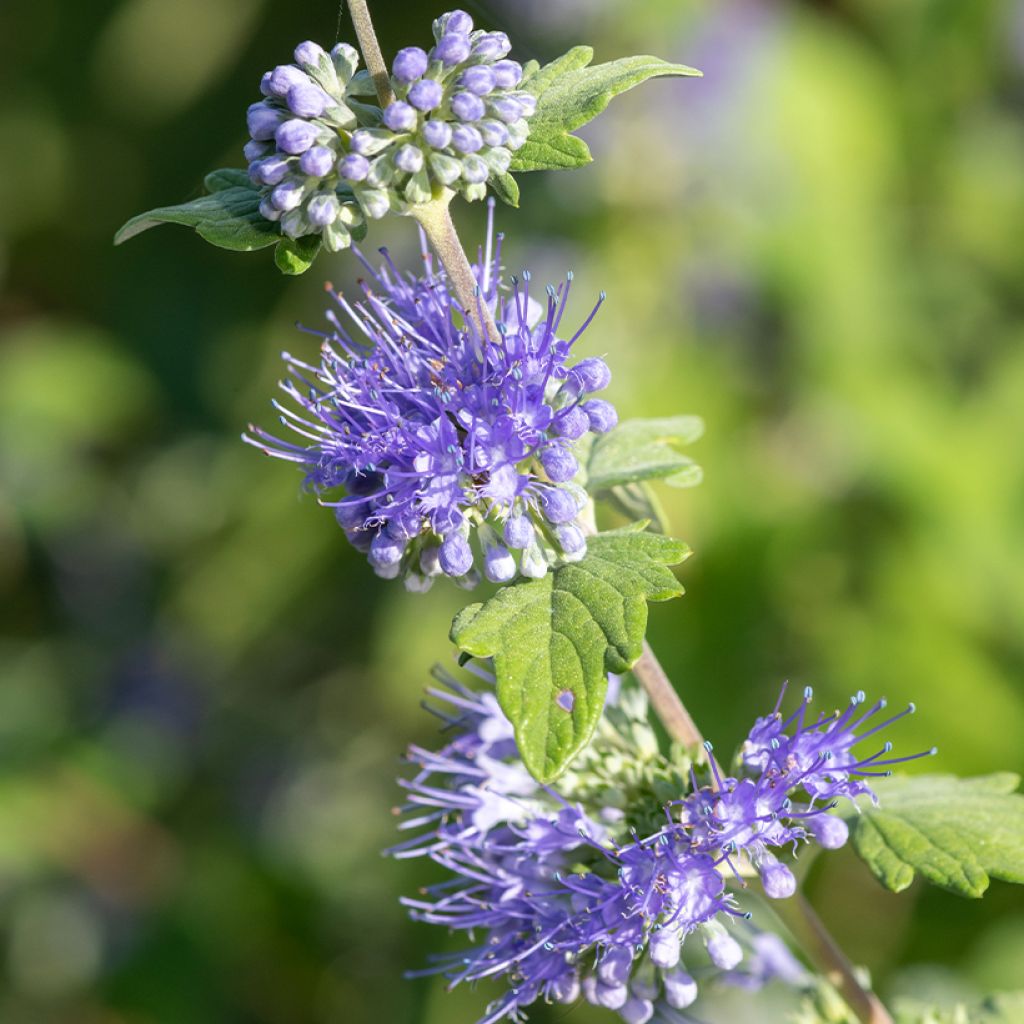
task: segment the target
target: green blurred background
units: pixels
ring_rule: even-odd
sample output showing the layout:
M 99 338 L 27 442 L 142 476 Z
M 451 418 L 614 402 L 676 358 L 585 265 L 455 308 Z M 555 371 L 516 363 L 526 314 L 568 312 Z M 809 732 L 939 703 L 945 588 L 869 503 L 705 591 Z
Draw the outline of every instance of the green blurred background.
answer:
M 251 418 L 268 424 L 279 350 L 315 351 L 293 323 L 322 324 L 323 279 L 351 284 L 357 264 L 346 254 L 321 260 L 304 279 L 279 277 L 267 252 L 239 256 L 211 248 L 185 229 L 162 228 L 115 250 L 112 232 L 135 211 L 196 196 L 205 170 L 241 162 L 245 112 L 261 76 L 305 37 L 333 43 L 338 11 L 329 4 L 234 0 L 37 0 L 0 6 L 0 610 L 0 1020 L 7 1024 L 471 1024 L 487 996 L 399 978 L 447 940 L 437 929 L 407 923 L 396 899 L 428 876 L 427 864 L 387 861 L 400 752 L 408 741 L 434 742 L 433 724 L 416 706 L 432 660 L 449 660 L 446 626 L 466 595 L 442 586 L 423 599 L 375 579 L 288 466 L 261 458 L 237 437 Z M 663 494 L 678 532 L 697 552 L 681 573 L 689 595 L 652 613 L 652 639 L 706 734 L 728 748 L 787 677 L 838 702 L 855 689 L 920 706 L 894 737 L 904 751 L 939 744 L 938 771 L 1024 770 L 1024 4 L 1010 0 L 849 0 L 761 3 L 726 0 L 490 0 L 463 4 L 484 24 L 511 32 L 518 56 L 550 59 L 579 41 L 594 44 L 599 59 L 643 51 L 703 67 L 705 79 L 655 82 L 621 99 L 586 133 L 597 162 L 577 174 L 523 175 L 523 210 L 501 213 L 509 263 L 547 281 L 575 269 L 578 317 L 603 287 L 610 298 L 584 343 L 614 365 L 613 398 L 625 416 L 699 412 L 709 428 L 694 453 L 706 470 L 702 488 Z M 810 888 L 822 915 L 888 996 L 929 990 L 951 1000 L 1024 983 L 1024 892 L 996 882 L 981 903 L 919 888 L 891 897 L 844 851 L 817 861 Z M 426 39 L 440 3 L 376 3 L 384 53 Z M 411 222 L 375 225 L 367 245 L 389 243 L 399 259 L 415 259 Z M 709 1007 L 711 1020 L 773 1020 L 766 1002 Z M 584 1007 L 536 1014 L 537 1021 L 611 1019 Z M 475 245 L 483 210 L 460 206 L 456 218 Z

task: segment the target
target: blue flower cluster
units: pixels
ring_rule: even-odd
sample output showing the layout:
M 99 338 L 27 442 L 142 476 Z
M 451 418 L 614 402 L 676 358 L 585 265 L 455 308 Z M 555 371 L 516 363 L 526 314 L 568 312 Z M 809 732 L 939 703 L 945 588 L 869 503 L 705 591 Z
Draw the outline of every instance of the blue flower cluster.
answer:
M 712 758 L 710 777 L 700 782 L 691 768 L 691 792 L 667 805 L 648 795 L 661 822 L 645 835 L 629 824 L 641 811 L 631 799 L 628 818 L 619 807 L 581 798 L 580 777 L 557 787 L 540 787 L 521 766 L 511 728 L 490 690 L 472 691 L 439 671 L 444 688 L 429 691 L 442 705 L 435 709 L 455 735 L 439 753 L 412 746 L 408 756 L 419 772 L 402 784 L 407 792 L 405 828 L 417 834 L 391 851 L 396 857 L 427 856 L 448 871 L 449 877 L 406 903 L 415 919 L 466 932 L 479 943 L 438 961 L 427 972 L 445 973 L 453 983 L 504 976 L 509 989 L 488 1007 L 481 1024 L 523 1019 L 522 1009 L 539 999 L 568 1004 L 579 998 L 614 1011 L 628 1024 L 683 1021 L 679 1013 L 697 999 L 699 973 L 681 960 L 709 959 L 705 973 L 748 986 L 773 976 L 792 981 L 806 976 L 785 952 L 752 929 L 727 886 L 756 871 L 769 898 L 786 898 L 794 893 L 793 874 L 771 851 L 814 839 L 827 849 L 842 846 L 848 835 L 843 819 L 828 813 L 838 799 L 872 794 L 865 779 L 888 770 L 890 743 L 868 757 L 853 753 L 853 748 L 908 712 L 869 726 L 885 702 L 864 710 L 860 694 L 843 710 L 808 718 L 809 691 L 795 714 L 784 720 L 778 710 L 757 722 L 742 749 L 740 777 L 723 776 Z M 696 958 L 689 942 L 694 933 L 702 938 L 706 954 Z M 753 949 L 756 968 L 740 974 L 739 965 Z M 618 737 L 617 750 L 629 743 L 630 728 Z
M 507 57 L 511 45 L 505 33 L 474 30 L 470 15 L 456 9 L 433 22 L 435 44 L 429 52 L 417 47 L 402 48 L 395 58 L 391 83 L 396 99 L 383 109 L 375 105 L 373 81 L 365 70 L 358 71 L 358 53 L 341 42 L 328 53 L 315 42 L 303 42 L 294 51 L 295 64 L 281 65 L 262 76 L 263 100 L 249 107 L 247 119 L 251 140 L 244 148 L 251 180 L 261 191 L 260 213 L 292 238 L 319 234 L 330 252 L 345 248 L 365 229 L 365 218 L 378 218 L 430 200 L 440 188 L 449 188 L 472 200 L 484 197 L 488 181 L 507 172 L 514 152 L 525 143 L 537 99 L 519 88 L 524 68 Z
M 478 302 L 493 312 L 500 338 L 493 342 L 475 326 L 480 319 L 461 308 L 424 244 L 422 275 L 401 274 L 389 260 L 364 282 L 361 301 L 334 295 L 350 326 L 331 311 L 318 366 L 284 354 L 291 377 L 281 385 L 292 404 L 278 406 L 284 424 L 297 435 L 297 443 L 281 440 L 254 426 L 244 439 L 270 454 L 303 466 L 307 483 L 332 508 L 352 544 L 365 553 L 376 572 L 387 579 L 401 575 L 410 589 L 423 590 L 441 573 L 470 586 L 478 580 L 477 557 L 491 582 L 508 582 L 518 574 L 541 578 L 552 563 L 583 558 L 586 548 L 583 515 L 590 499 L 574 478 L 579 469 L 573 444 L 588 431 L 605 432 L 618 422 L 613 405 L 591 395 L 609 385 L 610 373 L 602 359 L 591 357 L 570 365 L 570 353 L 598 309 L 567 339 L 559 333 L 572 278 L 547 291 L 546 306 L 532 299 L 528 272 L 508 289 L 501 282 L 501 236 L 493 237 L 493 199 L 486 244 L 477 266 Z

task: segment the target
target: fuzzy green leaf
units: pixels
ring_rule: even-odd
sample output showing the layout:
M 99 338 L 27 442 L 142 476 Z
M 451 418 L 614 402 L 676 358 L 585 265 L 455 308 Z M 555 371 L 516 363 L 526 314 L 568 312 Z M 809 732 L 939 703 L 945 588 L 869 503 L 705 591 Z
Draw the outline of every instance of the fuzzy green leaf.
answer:
M 661 479 L 672 486 L 691 486 L 700 482 L 701 470 L 690 458 L 675 450 L 696 440 L 703 434 L 703 422 L 698 416 L 681 416 L 628 420 L 593 441 L 586 464 L 587 487 L 594 492 L 653 479 Z
M 652 56 L 633 56 L 590 67 L 593 52 L 591 48 L 580 45 L 544 67 L 534 70 L 524 77 L 522 88 L 537 97 L 537 109 L 530 121 L 530 134 L 526 142 L 513 156 L 511 170 L 567 169 L 584 165 L 592 160 L 589 149 L 583 141 L 569 133 L 590 121 L 605 109 L 612 98 L 654 77 L 676 76 L 700 76 L 700 72 L 684 65 L 670 63 Z
M 247 171 L 239 168 L 223 168 L 208 173 L 203 180 L 208 193 L 222 191 L 232 187 L 253 188 Z
M 289 275 L 299 275 L 309 269 L 321 249 L 321 240 L 319 236 L 311 235 L 297 239 L 281 238 L 275 249 L 274 257 L 277 268 L 283 273 Z
M 234 172 L 227 170 L 214 172 L 207 179 L 208 187 L 215 188 L 210 194 L 180 205 L 158 208 L 131 218 L 115 235 L 114 244 L 120 244 L 148 229 L 163 223 L 170 223 L 193 227 L 201 237 L 219 247 L 237 251 L 250 251 L 266 247 L 280 240 L 281 236 L 278 226 L 264 218 L 259 212 L 260 194 L 249 185 L 232 184 Z
M 979 898 L 988 887 L 990 877 L 1024 884 L 1024 796 L 1016 792 L 1020 778 L 1010 772 L 966 779 L 944 775 L 899 777 L 873 783 L 881 805 L 865 807 L 850 819 L 854 847 L 886 888 L 899 892 L 911 884 L 916 872 L 934 884 L 966 897 Z
M 494 658 L 498 700 L 513 724 L 520 753 L 528 770 L 543 783 L 555 779 L 589 741 L 601 715 L 606 691 L 606 672 L 626 672 L 640 656 L 647 623 L 647 602 L 667 600 L 684 592 L 668 566 L 680 563 L 690 552 L 679 540 L 644 532 L 637 526 L 591 538 L 584 560 L 559 567 L 541 579 L 524 581 L 503 588 L 486 603 L 469 606 L 456 617 L 451 630 L 452 641 L 469 655 Z
M 518 209 L 520 193 L 518 184 L 510 173 L 491 178 L 490 185 L 496 196 L 508 205 Z

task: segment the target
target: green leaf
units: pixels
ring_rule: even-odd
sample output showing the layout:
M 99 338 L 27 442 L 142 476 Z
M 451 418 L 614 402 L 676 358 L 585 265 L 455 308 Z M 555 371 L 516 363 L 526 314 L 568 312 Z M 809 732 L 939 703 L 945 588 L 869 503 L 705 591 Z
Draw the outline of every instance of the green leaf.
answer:
M 242 187 L 252 190 L 252 185 L 247 171 L 239 168 L 223 168 L 208 173 L 203 180 L 208 193 L 218 192 L 233 187 Z
M 508 205 L 518 209 L 520 193 L 518 184 L 511 174 L 506 173 L 502 175 L 492 178 L 490 184 L 496 196 Z
M 1024 796 L 1016 792 L 1021 778 L 1009 772 L 966 779 L 945 775 L 895 777 L 872 784 L 881 805 L 864 807 L 859 815 L 852 814 L 850 823 L 854 847 L 885 887 L 897 892 L 909 887 L 917 871 L 934 884 L 966 897 L 980 897 L 988 887 L 990 877 L 1024 884 Z
M 587 485 L 592 492 L 653 479 L 661 479 L 673 486 L 691 486 L 701 481 L 701 471 L 690 458 L 675 450 L 696 440 L 703 434 L 703 421 L 697 416 L 676 416 L 660 418 L 627 420 L 594 440 L 586 465 Z
M 250 251 L 266 247 L 280 240 L 281 236 L 278 226 L 262 217 L 258 209 L 260 196 L 251 186 L 231 185 L 225 175 L 230 172 L 215 172 L 211 176 L 217 189 L 210 194 L 180 205 L 158 208 L 131 218 L 115 235 L 114 244 L 120 244 L 148 229 L 163 223 L 170 223 L 193 227 L 202 238 L 220 247 L 237 251 Z
M 321 237 L 314 234 L 297 239 L 282 237 L 276 246 L 274 255 L 275 263 L 279 270 L 288 275 L 296 275 L 301 274 L 308 270 L 321 248 Z
M 633 56 L 589 67 L 593 54 L 592 48 L 582 46 L 574 48 L 551 63 L 524 76 L 522 88 L 537 97 L 537 111 L 530 120 L 530 133 L 526 142 L 513 156 L 511 170 L 565 169 L 584 165 L 593 159 L 585 142 L 569 133 L 590 121 L 605 109 L 612 98 L 653 77 L 682 76 L 700 76 L 700 72 L 684 65 L 670 63 L 652 56 Z
M 681 562 L 690 553 L 684 543 L 670 538 L 640 531 L 635 527 L 591 537 L 585 559 L 559 567 L 540 580 L 523 581 L 503 588 L 488 602 L 467 607 L 456 617 L 450 634 L 455 645 L 475 657 L 493 657 L 499 702 L 513 724 L 520 753 L 528 770 L 543 783 L 555 779 L 589 741 L 603 710 L 607 672 L 624 673 L 640 658 L 647 621 L 647 602 L 667 600 L 684 592 L 668 566 Z

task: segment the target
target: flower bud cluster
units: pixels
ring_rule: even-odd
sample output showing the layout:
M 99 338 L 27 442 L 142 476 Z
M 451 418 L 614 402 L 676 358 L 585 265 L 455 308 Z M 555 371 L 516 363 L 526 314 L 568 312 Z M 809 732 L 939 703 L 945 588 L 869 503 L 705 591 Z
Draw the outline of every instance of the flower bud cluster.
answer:
M 349 92 L 360 60 L 354 48 L 341 42 L 328 53 L 314 42 L 306 41 L 295 48 L 295 64 L 280 65 L 264 75 L 260 87 L 265 99 L 250 106 L 246 117 L 251 140 L 245 147 L 251 181 L 262 193 L 259 211 L 264 218 L 279 223 L 282 233 L 292 238 L 319 234 L 329 252 L 347 248 L 364 223 L 363 213 L 341 174 L 351 132 L 359 123 Z
M 366 70 L 358 71 L 359 54 L 350 46 L 341 42 L 329 52 L 309 40 L 296 47 L 293 64 L 280 65 L 264 75 L 260 85 L 264 99 L 250 106 L 247 118 L 251 141 L 244 147 L 251 180 L 263 195 L 258 211 L 291 238 L 319 234 L 330 252 L 344 248 L 365 229 L 365 218 L 376 219 L 430 200 L 444 187 L 473 200 L 485 196 L 488 181 L 507 172 L 514 153 L 528 139 L 528 119 L 536 110 L 536 97 L 520 88 L 523 67 L 508 57 L 510 43 L 506 33 L 475 30 L 470 15 L 456 9 L 433 22 L 435 44 L 429 51 L 407 46 L 395 56 L 391 85 L 396 99 L 383 109 L 375 104 L 375 88 Z
M 521 65 L 507 57 L 511 47 L 506 33 L 474 30 L 471 17 L 458 9 L 434 21 L 435 44 L 429 52 L 417 47 L 402 48 L 395 57 L 391 82 L 397 99 L 383 110 L 381 127 L 357 130 L 352 137 L 353 156 L 347 169 L 358 193 L 363 184 L 390 188 L 400 203 L 420 203 L 429 200 L 438 186 L 460 192 L 469 200 L 483 198 L 488 180 L 508 172 L 513 153 L 528 139 L 528 118 L 536 111 L 536 97 L 519 89 L 523 73 Z
M 594 356 L 570 365 L 571 351 L 590 319 L 568 341 L 557 334 L 572 277 L 559 289 L 550 288 L 545 307 L 531 298 L 528 273 L 509 290 L 500 281 L 501 237 L 495 241 L 490 224 L 484 259 L 475 267 L 481 303 L 493 311 L 500 337 L 490 340 L 460 307 L 425 249 L 421 276 L 401 274 L 388 261 L 363 284 L 363 301 L 334 297 L 354 327 L 347 328 L 332 311 L 318 367 L 286 355 L 292 379 L 281 384 L 293 407 L 281 407 L 283 423 L 298 435 L 299 443 L 283 441 L 254 426 L 245 439 L 268 453 L 305 467 L 308 487 L 325 496 L 350 541 L 382 578 L 402 577 L 410 590 L 424 590 L 441 574 L 471 588 L 483 574 L 494 583 L 510 582 L 517 574 L 541 578 L 552 564 L 581 559 L 586 553 L 585 518 L 590 498 L 574 478 L 580 469 L 573 446 L 585 433 L 609 431 L 618 421 L 612 404 L 592 396 L 611 382 L 607 365 Z
M 773 978 L 804 987 L 809 979 L 778 939 L 754 928 L 728 885 L 756 873 L 768 898 L 785 899 L 796 891 L 792 871 L 771 851 L 813 840 L 828 849 L 843 845 L 848 835 L 843 819 L 828 813 L 837 798 L 872 794 L 866 781 L 900 759 L 889 757 L 890 743 L 866 757 L 852 750 L 907 712 L 875 725 L 883 700 L 866 710 L 860 693 L 842 710 L 809 717 L 810 693 L 789 719 L 776 712 L 758 721 L 740 751 L 738 777 L 723 776 L 714 760 L 700 778 L 681 752 L 665 758 L 649 730 L 645 695 L 629 683 L 613 698 L 591 746 L 555 786 L 541 786 L 529 776 L 518 759 L 513 730 L 490 689 L 472 690 L 438 671 L 445 688 L 429 691 L 442 705 L 434 711 L 448 723 L 449 743 L 437 754 L 414 746 L 408 756 L 418 773 L 402 784 L 408 796 L 402 826 L 415 834 L 390 852 L 397 857 L 427 856 L 445 869 L 448 876 L 406 903 L 415 919 L 466 932 L 473 945 L 439 960 L 434 969 L 458 982 L 505 975 L 510 987 L 489 1006 L 480 1024 L 526 1019 L 522 1009 L 538 999 L 569 1005 L 579 999 L 616 1012 L 625 1023 L 676 1022 L 698 996 L 698 976 L 751 988 Z

